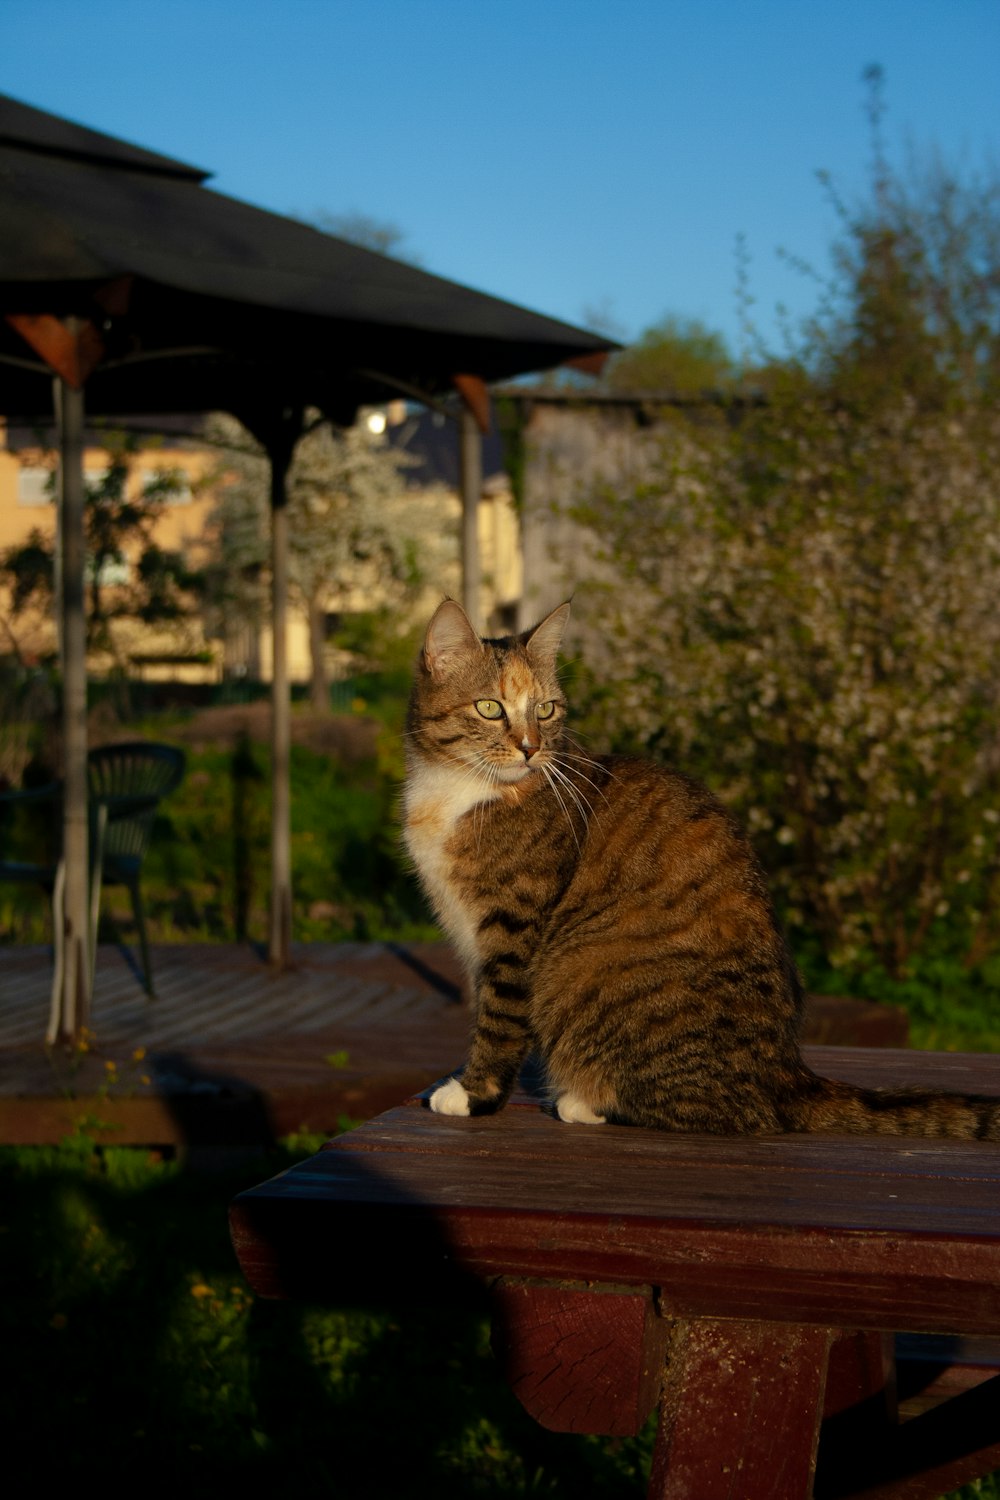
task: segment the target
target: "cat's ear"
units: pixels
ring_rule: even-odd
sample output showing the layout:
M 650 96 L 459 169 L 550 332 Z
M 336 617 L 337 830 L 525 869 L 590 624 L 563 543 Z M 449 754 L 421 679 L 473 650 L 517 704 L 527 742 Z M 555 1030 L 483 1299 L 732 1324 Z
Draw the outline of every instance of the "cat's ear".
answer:
M 437 608 L 427 628 L 423 649 L 423 663 L 435 680 L 445 676 L 457 665 L 471 656 L 481 654 L 483 646 L 466 614 L 456 601 L 447 598 Z
M 567 602 L 555 609 L 532 630 L 525 637 L 525 648 L 530 659 L 534 662 L 554 665 L 565 628 L 569 618 L 571 605 Z

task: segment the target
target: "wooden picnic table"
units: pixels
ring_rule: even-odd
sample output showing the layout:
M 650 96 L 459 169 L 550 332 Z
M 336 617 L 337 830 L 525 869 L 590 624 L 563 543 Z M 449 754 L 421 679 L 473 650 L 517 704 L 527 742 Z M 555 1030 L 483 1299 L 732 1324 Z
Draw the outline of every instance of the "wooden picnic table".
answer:
M 894 1404 L 893 1334 L 1000 1337 L 1000 1149 L 988 1143 L 912 1138 L 820 1136 L 695 1137 L 610 1126 L 564 1125 L 522 1093 L 499 1115 L 464 1120 L 432 1114 L 421 1096 L 388 1111 L 273 1180 L 240 1195 L 230 1210 L 234 1244 L 246 1277 L 260 1295 L 369 1301 L 412 1295 L 421 1300 L 455 1297 L 470 1280 L 489 1290 L 495 1351 L 516 1394 L 533 1417 L 557 1432 L 635 1434 L 658 1404 L 661 1413 L 648 1494 L 659 1500 L 796 1500 L 806 1497 L 927 1500 L 1000 1467 L 1000 1374 L 992 1374 L 920 1415 L 901 1422 Z M 817 1071 L 863 1084 L 942 1088 L 1000 1096 L 1000 1056 L 921 1053 L 899 1049 L 806 1048 Z

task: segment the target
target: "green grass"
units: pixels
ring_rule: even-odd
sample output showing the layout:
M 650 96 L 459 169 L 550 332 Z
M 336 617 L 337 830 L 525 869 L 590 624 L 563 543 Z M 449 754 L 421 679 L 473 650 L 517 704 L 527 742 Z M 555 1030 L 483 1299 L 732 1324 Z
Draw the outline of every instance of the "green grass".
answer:
M 90 1479 L 103 1489 L 137 1486 L 147 1493 L 198 1496 L 266 1487 L 277 1495 L 335 1494 L 340 1500 L 438 1496 L 442 1483 L 461 1496 L 641 1496 L 652 1438 L 615 1442 L 548 1434 L 523 1414 L 493 1365 L 483 1312 L 458 1307 L 430 1312 L 401 1304 L 390 1312 L 263 1302 L 242 1282 L 228 1238 L 225 1212 L 233 1193 L 290 1163 L 287 1150 L 225 1177 L 198 1175 L 134 1149 L 96 1149 L 82 1136 L 56 1149 L 0 1149 L 0 1250 L 6 1294 L 1 1313 L 6 1371 L 4 1481 L 29 1478 L 33 1492 Z

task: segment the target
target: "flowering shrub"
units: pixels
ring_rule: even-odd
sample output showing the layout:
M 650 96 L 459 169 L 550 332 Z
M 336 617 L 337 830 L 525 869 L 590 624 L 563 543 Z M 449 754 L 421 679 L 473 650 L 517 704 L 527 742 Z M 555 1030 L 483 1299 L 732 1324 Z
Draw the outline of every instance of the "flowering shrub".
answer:
M 903 977 L 917 956 L 978 967 L 1000 949 L 1000 369 L 1000 181 L 958 176 L 937 161 L 904 179 L 890 169 L 880 140 L 881 73 L 868 69 L 875 169 L 867 200 L 853 209 L 834 199 L 842 223 L 824 299 L 790 359 L 761 373 L 766 399 L 737 408 L 713 426 L 706 412 L 662 417 L 660 455 L 641 482 L 607 483 L 569 503 L 590 539 L 592 582 L 576 594 L 589 633 L 585 724 L 597 741 L 669 756 L 707 780 L 743 815 L 771 870 L 787 924 L 819 939 L 834 964 Z
M 1000 940 L 1000 744 L 997 733 L 1000 688 L 1000 417 L 981 411 L 928 413 L 904 395 L 860 416 L 795 379 L 732 429 L 698 430 L 676 418 L 665 430 L 657 481 L 631 493 L 606 489 L 575 507 L 593 537 L 596 581 L 578 595 L 591 645 L 584 728 L 606 743 L 663 754 L 708 780 L 744 816 L 772 872 L 789 923 L 819 934 L 834 962 L 849 963 L 866 949 L 897 975 L 947 919 L 949 938 L 969 963 L 985 957 Z

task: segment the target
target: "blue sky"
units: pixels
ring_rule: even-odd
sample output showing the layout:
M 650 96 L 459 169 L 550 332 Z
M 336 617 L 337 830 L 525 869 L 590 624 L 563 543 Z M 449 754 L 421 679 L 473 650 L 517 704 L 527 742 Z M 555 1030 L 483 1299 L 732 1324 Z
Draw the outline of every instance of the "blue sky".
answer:
M 1000 0 L 170 0 L 0 0 L 0 92 L 212 170 L 216 190 L 286 214 L 359 212 L 399 226 L 410 251 L 426 268 L 566 320 L 586 324 L 596 309 L 630 338 L 667 313 L 701 319 L 739 345 L 736 242 L 745 239 L 754 322 L 767 341 L 777 343 L 776 305 L 800 315 L 815 304 L 815 287 L 778 254 L 782 250 L 823 270 L 837 220 L 814 175 L 825 168 L 848 199 L 864 188 L 871 154 L 861 75 L 867 65 L 880 64 L 886 76 L 885 138 L 892 161 L 935 149 L 969 169 L 999 164 Z

